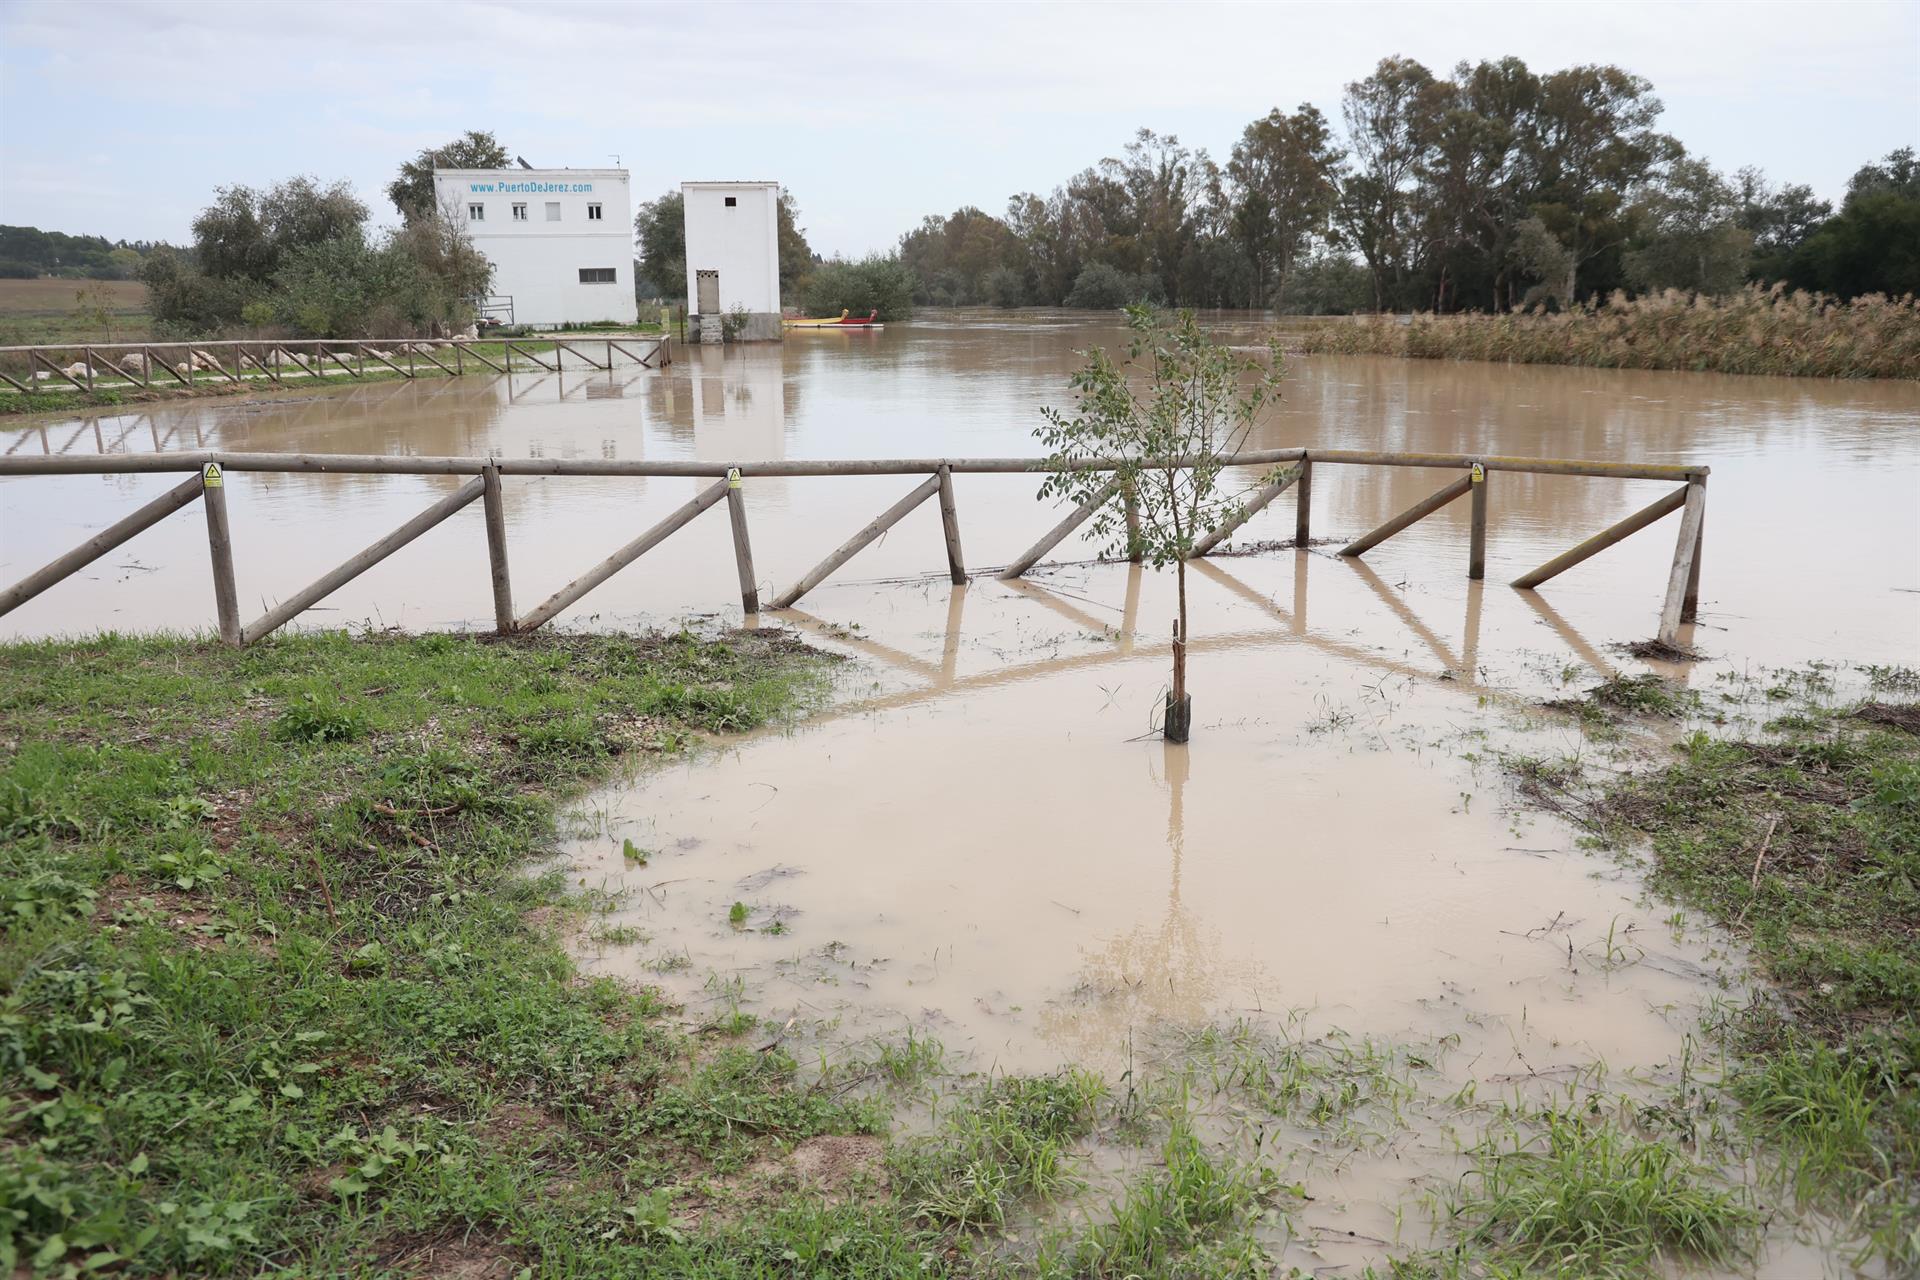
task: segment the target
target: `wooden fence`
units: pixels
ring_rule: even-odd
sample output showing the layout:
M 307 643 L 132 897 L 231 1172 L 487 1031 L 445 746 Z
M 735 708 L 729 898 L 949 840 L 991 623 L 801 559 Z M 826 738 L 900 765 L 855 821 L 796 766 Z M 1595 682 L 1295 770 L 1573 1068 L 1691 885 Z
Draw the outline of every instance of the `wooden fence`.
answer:
M 157 383 L 194 388 L 198 382 L 237 383 L 252 379 L 281 383 L 288 378 L 332 376 L 343 373 L 359 379 L 383 369 L 410 379 L 432 370 L 448 376 L 464 375 L 470 358 L 477 372 L 509 373 L 517 358 L 548 372 L 562 372 L 564 353 L 594 370 L 612 372 L 615 353 L 646 368 L 672 362 L 667 336 L 595 336 L 548 335 L 537 339 L 485 338 L 466 340 L 226 340 L 211 342 L 65 344 L 0 347 L 0 384 L 20 393 L 53 386 L 91 392 L 101 388 L 152 387 Z M 3 367 L 10 362 L 27 375 L 24 379 Z
M 911 511 L 938 496 L 949 575 L 955 584 L 968 580 L 952 481 L 954 474 L 1031 474 L 1043 469 L 1034 458 L 779 461 L 739 464 L 576 459 L 185 452 L 74 457 L 0 457 L 0 476 L 193 472 L 189 478 L 92 538 L 0 593 L 2 616 L 197 498 L 205 510 L 220 636 L 238 646 L 258 641 L 475 500 L 483 501 L 496 629 L 503 634 L 536 630 L 714 505 L 728 505 L 741 606 L 749 615 L 761 610 L 743 484 L 751 477 L 918 476 L 921 482 L 772 600 L 772 609 L 787 610 Z M 1203 558 L 1254 514 L 1290 488 L 1296 492 L 1295 546 L 1310 543 L 1312 479 L 1317 466 L 1375 466 L 1430 469 L 1458 473 L 1435 493 L 1340 549 L 1340 556 L 1357 557 L 1463 496 L 1471 499 L 1467 577 L 1483 578 L 1490 487 L 1499 473 L 1678 481 L 1680 487 L 1519 578 L 1511 585 L 1529 591 L 1676 510 L 1682 517 L 1660 615 L 1658 639 L 1678 646 L 1680 627 L 1696 617 L 1708 469 L 1701 466 L 1294 448 L 1241 452 L 1223 462 L 1267 469 L 1267 481 L 1251 493 L 1233 521 L 1194 547 Z M 225 492 L 229 475 L 246 472 L 469 476 L 468 482 L 252 622 L 243 624 L 238 611 Z M 502 480 L 505 476 L 712 477 L 714 483 L 523 615 L 514 611 Z M 1018 580 L 1109 500 L 1128 500 L 1115 480 L 1073 510 L 996 575 Z M 1093 460 L 1076 465 L 1080 471 L 1115 471 L 1114 461 Z

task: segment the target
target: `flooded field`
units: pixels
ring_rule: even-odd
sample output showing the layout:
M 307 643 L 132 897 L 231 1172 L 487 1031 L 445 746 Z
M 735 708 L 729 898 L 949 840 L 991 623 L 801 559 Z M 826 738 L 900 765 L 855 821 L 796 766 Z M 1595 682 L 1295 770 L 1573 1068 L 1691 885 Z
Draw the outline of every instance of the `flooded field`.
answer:
M 1457 1175 L 1460 1091 L 1543 1095 L 1604 1074 L 1619 1088 L 1671 1088 L 1711 1001 L 1740 998 L 1738 948 L 1643 894 L 1633 875 L 1580 848 L 1576 828 L 1518 804 L 1497 756 L 1585 751 L 1577 728 L 1536 705 L 1641 665 L 1618 648 L 1653 634 L 1677 521 L 1665 521 L 1530 595 L 1503 583 L 1662 493 L 1662 483 L 1494 474 L 1487 582 L 1465 580 L 1468 508 L 1458 503 L 1355 562 L 1320 548 L 1215 558 L 1192 571 L 1194 744 L 1167 748 L 1149 731 L 1167 679 L 1171 578 L 1060 548 L 1064 563 L 1018 584 L 947 585 L 937 509 L 927 504 L 778 621 L 849 657 L 830 707 L 798 728 L 722 742 L 685 767 L 639 773 L 582 806 L 567 873 L 614 904 L 582 950 L 589 968 L 661 984 L 700 1018 L 741 1007 L 824 1053 L 852 1038 L 932 1037 L 975 1070 L 1040 1070 L 1073 1062 L 1128 1079 L 1182 1037 L 1230 1025 L 1420 1049 L 1403 1135 L 1359 1154 L 1290 1165 L 1317 1199 L 1283 1261 L 1354 1268 L 1424 1234 L 1404 1218 L 1409 1196 Z M 1767 667 L 1920 659 L 1920 391 L 1911 386 L 1321 358 L 1294 360 L 1285 404 L 1253 443 L 1710 464 L 1701 617 L 1691 636 L 1710 661 L 1662 669 L 1709 698 Z M 1029 454 L 1039 406 L 1062 403 L 1076 350 L 1119 331 L 1084 319 L 947 314 L 873 333 L 798 334 L 779 348 L 680 349 L 670 370 L 373 386 L 305 398 L 168 407 L 0 429 L 7 454 L 205 449 L 712 460 Z M 272 604 L 455 486 L 450 479 L 241 474 L 228 482 L 243 613 Z M 204 525 L 188 511 L 0 621 L 11 636 L 209 625 Z M 542 478 L 506 482 L 516 596 L 525 609 L 709 482 Z M 326 601 L 310 625 L 484 626 L 490 619 L 486 549 L 476 505 Z M 563 624 L 739 620 L 726 518 L 711 512 L 595 592 Z M 763 589 L 783 587 L 914 483 L 898 478 L 748 480 L 747 499 Z M 174 482 L 154 476 L 0 479 L 0 578 L 16 579 Z M 962 535 L 975 568 L 1006 562 L 1053 522 L 1030 477 L 959 478 Z M 1437 472 L 1316 468 L 1315 534 L 1361 533 L 1439 486 Z M 1758 1273 L 1785 1277 L 1838 1268 L 1782 1227 Z M 1294 499 L 1284 498 L 1241 531 L 1240 544 L 1291 536 Z M 1251 322 L 1221 319 L 1223 331 L 1253 341 Z

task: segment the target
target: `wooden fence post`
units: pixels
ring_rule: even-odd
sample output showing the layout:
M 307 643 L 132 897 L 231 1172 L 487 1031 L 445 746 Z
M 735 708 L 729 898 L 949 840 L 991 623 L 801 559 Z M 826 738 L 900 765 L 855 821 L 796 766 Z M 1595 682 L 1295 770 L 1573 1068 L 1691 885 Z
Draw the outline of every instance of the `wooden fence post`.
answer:
M 1678 646 L 1685 600 L 1704 520 L 1705 486 L 1700 480 L 1693 480 L 1687 485 L 1679 534 L 1659 626 L 1658 638 L 1662 644 Z
M 1299 474 L 1294 486 L 1297 500 L 1295 542 L 1297 548 L 1306 548 L 1310 541 L 1310 518 L 1311 508 L 1312 462 L 1309 456 L 1300 463 Z
M 497 634 L 510 635 L 516 630 L 511 591 L 502 485 L 497 465 L 491 463 L 482 471 L 484 520 L 488 544 L 491 582 Z
M 206 515 L 213 582 L 219 633 L 223 642 L 236 648 L 243 645 L 243 636 L 237 599 L 237 589 L 232 554 L 230 529 L 225 498 L 223 469 L 218 462 L 208 462 L 201 470 L 202 497 Z
M 955 585 L 965 584 L 968 580 L 965 566 L 950 467 L 943 465 L 939 470 L 939 498 L 950 571 L 950 581 Z
M 1695 544 L 1680 619 L 1684 624 L 1697 621 L 1699 586 L 1704 539 L 1704 515 L 1703 511 L 1698 535 Z M 1701 491 L 1701 498 L 1704 503 L 1706 480 L 1702 478 L 1696 482 Z
M 728 484 L 727 499 L 743 612 L 747 615 L 757 614 L 759 610 L 757 579 L 753 561 L 740 472 L 737 468 L 730 468 L 727 477 Z
M 1468 576 L 1470 580 L 1482 580 L 1484 576 L 1488 507 L 1488 492 L 1487 475 L 1483 464 L 1475 462 L 1471 471 L 1471 526 Z

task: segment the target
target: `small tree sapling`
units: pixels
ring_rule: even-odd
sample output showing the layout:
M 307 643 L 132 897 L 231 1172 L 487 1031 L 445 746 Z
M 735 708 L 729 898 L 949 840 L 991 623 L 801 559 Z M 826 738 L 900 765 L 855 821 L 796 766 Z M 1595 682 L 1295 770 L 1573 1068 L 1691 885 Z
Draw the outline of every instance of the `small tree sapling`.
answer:
M 1244 487 L 1230 479 L 1224 459 L 1236 455 L 1268 405 L 1278 400 L 1285 364 L 1276 342 L 1265 359 L 1247 357 L 1208 338 L 1188 310 L 1166 323 L 1145 307 L 1127 308 L 1128 339 L 1125 356 L 1117 361 L 1106 349 L 1094 348 L 1069 384 L 1077 401 L 1072 413 L 1046 407 L 1038 437 L 1049 450 L 1041 495 L 1096 507 L 1088 528 L 1105 555 L 1138 555 L 1155 568 L 1176 567 L 1179 612 L 1174 627 L 1172 687 L 1166 701 L 1165 738 L 1186 741 L 1192 706 L 1186 687 L 1186 645 L 1189 637 L 1185 564 L 1197 543 L 1241 514 L 1247 493 L 1278 478 L 1276 474 L 1254 476 Z M 1112 471 L 1087 469 L 1098 461 L 1117 464 Z M 1131 495 L 1138 526 L 1126 517 Z

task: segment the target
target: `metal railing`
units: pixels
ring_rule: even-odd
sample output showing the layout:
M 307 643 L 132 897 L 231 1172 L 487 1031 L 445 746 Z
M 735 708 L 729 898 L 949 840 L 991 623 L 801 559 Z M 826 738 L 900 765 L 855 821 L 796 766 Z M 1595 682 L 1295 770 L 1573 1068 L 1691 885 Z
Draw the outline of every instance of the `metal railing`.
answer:
M 563 352 L 599 371 L 612 372 L 615 352 L 645 367 L 672 363 L 667 335 L 584 337 L 569 335 L 517 338 L 345 340 L 224 340 L 213 342 L 86 343 L 0 347 L 0 365 L 24 356 L 26 380 L 0 366 L 0 384 L 17 392 L 30 392 L 47 383 L 89 392 L 108 387 L 150 387 L 168 380 L 190 389 L 202 382 L 283 381 L 288 378 L 348 375 L 359 379 L 384 369 L 411 379 L 431 369 L 448 376 L 465 375 L 470 357 L 478 371 L 511 372 L 516 358 L 548 372 L 561 372 Z M 590 352 L 595 345 L 605 349 L 601 360 Z M 535 346 L 551 347 L 547 353 L 529 349 Z
M 197 498 L 205 508 L 220 636 L 236 646 L 261 639 L 478 498 L 484 505 L 496 628 L 502 635 L 538 629 L 705 511 L 725 500 L 729 511 L 741 605 L 749 615 L 761 609 L 742 484 L 751 477 L 923 476 L 923 481 L 771 600 L 772 609 L 787 610 L 915 508 L 938 495 L 950 577 L 954 583 L 967 582 L 953 474 L 1034 474 L 1047 468 L 1034 458 L 941 458 L 711 463 L 582 459 L 182 452 L 116 456 L 0 458 L 0 476 L 194 472 L 189 479 L 0 593 L 2 616 Z M 1503 473 L 1678 481 L 1680 487 L 1512 582 L 1529 591 L 1675 511 L 1683 512 L 1656 635 L 1666 645 L 1680 644 L 1679 626 L 1696 618 L 1708 468 L 1701 466 L 1510 457 L 1292 448 L 1245 451 L 1220 460 L 1228 465 L 1271 469 L 1229 523 L 1194 546 L 1194 557 L 1203 557 L 1289 488 L 1297 492 L 1294 546 L 1309 545 L 1314 467 L 1336 465 L 1435 469 L 1460 473 L 1432 495 L 1339 549 L 1340 556 L 1357 557 L 1463 496 L 1472 501 L 1467 577 L 1483 579 L 1491 477 Z M 249 624 L 239 618 L 225 496 L 226 476 L 246 472 L 470 476 L 470 481 Z M 516 615 L 511 588 L 502 479 L 509 476 L 712 477 L 716 482 L 524 614 Z M 1004 580 L 1019 579 L 1107 502 L 1122 500 L 1132 528 L 1135 510 L 1116 477 L 997 573 Z M 1076 471 L 1116 471 L 1116 459 L 1074 463 Z M 1155 465 L 1191 466 L 1198 458 L 1163 460 Z

